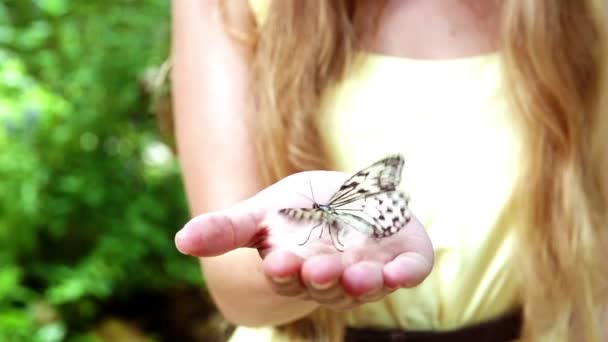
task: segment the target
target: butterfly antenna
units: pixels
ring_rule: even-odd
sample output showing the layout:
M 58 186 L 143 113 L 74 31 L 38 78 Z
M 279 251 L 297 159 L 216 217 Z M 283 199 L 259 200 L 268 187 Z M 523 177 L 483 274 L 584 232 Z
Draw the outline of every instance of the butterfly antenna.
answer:
M 312 197 L 313 203 L 317 203 L 315 199 L 313 190 L 312 187 L 311 180 L 309 177 L 309 185 Z
M 295 193 L 301 196 L 314 203 L 315 203 L 314 200 L 315 199 L 313 199 L 308 196 L 298 192 Z

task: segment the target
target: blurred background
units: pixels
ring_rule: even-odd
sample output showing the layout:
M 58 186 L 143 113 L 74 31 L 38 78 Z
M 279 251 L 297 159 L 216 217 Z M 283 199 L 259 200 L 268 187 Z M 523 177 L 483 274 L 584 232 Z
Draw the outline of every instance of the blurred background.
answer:
M 171 136 L 169 88 L 170 2 L 166 0 L 3 0 L 0 4 L 0 341 L 221 341 L 228 328 L 217 315 L 206 293 L 197 260 L 180 255 L 174 247 L 173 236 L 189 216 Z

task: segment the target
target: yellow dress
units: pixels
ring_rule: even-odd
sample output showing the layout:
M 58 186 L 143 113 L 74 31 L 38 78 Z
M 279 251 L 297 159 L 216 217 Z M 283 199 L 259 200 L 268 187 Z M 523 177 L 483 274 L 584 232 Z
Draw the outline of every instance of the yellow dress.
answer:
M 427 230 L 435 249 L 436 263 L 430 276 L 417 288 L 400 290 L 378 302 L 364 305 L 344 314 L 348 326 L 394 327 L 409 330 L 448 330 L 492 319 L 518 307 L 518 289 L 514 270 L 511 264 L 514 224 L 507 206 L 517 179 L 521 145 L 514 119 L 507 109 L 504 93 L 501 89 L 502 74 L 500 54 L 492 54 L 449 60 L 419 60 L 362 53 L 362 65 L 324 96 L 322 107 L 322 134 L 337 165 L 345 172 L 354 172 L 391 153 L 402 153 L 406 159 L 401 187 L 411 195 L 411 209 Z M 252 328 L 238 327 L 231 341 L 268 341 L 273 332 L 272 328 Z M 249 0 L 258 20 L 263 17 L 266 0 Z

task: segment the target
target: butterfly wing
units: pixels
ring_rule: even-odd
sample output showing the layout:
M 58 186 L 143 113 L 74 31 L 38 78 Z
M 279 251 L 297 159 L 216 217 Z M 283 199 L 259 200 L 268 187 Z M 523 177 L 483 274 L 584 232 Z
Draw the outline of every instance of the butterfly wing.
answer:
M 400 191 L 390 191 L 388 192 L 382 192 L 351 203 L 347 207 L 335 209 L 338 223 L 348 226 L 362 233 L 370 235 L 376 238 L 388 237 L 398 232 L 405 227 L 411 219 L 411 214 L 408 207 L 409 198 L 406 194 Z
M 409 198 L 403 191 L 391 191 L 374 195 L 370 202 L 371 209 L 370 211 L 376 223 L 374 226 L 374 237 L 378 238 L 391 236 L 404 228 L 411 219 L 411 213 L 408 206 Z
M 395 190 L 401 180 L 401 175 L 404 163 L 404 158 L 400 155 L 391 155 L 383 159 L 356 173 L 344 182 L 338 191 L 333 195 L 328 204 L 335 208 L 363 198 L 384 192 Z
M 408 208 L 408 197 L 403 192 L 396 190 L 401 180 L 401 175 L 405 159 L 400 155 L 391 155 L 356 173 L 344 182 L 340 189 L 332 196 L 325 209 L 319 209 L 317 204 L 312 208 L 288 208 L 279 210 L 280 213 L 297 221 L 318 222 L 325 222 L 331 225 L 337 224 L 344 228 L 348 227 L 365 234 L 378 238 L 391 236 L 401 230 L 409 222 L 411 215 Z

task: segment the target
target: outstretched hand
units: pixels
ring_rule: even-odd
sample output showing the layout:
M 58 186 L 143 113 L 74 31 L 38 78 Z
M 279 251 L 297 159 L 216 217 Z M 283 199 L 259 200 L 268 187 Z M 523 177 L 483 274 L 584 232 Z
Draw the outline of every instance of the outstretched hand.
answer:
M 192 219 L 176 236 L 176 246 L 182 253 L 200 257 L 216 256 L 238 248 L 256 248 L 263 259 L 263 268 L 270 285 L 277 294 L 312 300 L 336 310 L 345 310 L 366 302 L 377 301 L 397 289 L 416 286 L 426 278 L 431 271 L 434 260 L 433 247 L 424 229 L 414 215 L 404 228 L 390 237 L 376 239 L 366 234 L 342 228 L 341 241 L 336 245 L 339 230 L 330 231 L 330 227 L 320 226 L 310 233 L 316 223 L 297 223 L 278 213 L 281 208 L 311 208 L 313 195 L 317 202 L 323 204 L 336 192 L 347 177 L 344 173 L 325 171 L 309 171 L 292 175 L 274 184 L 252 197 L 225 211 L 204 214 Z

